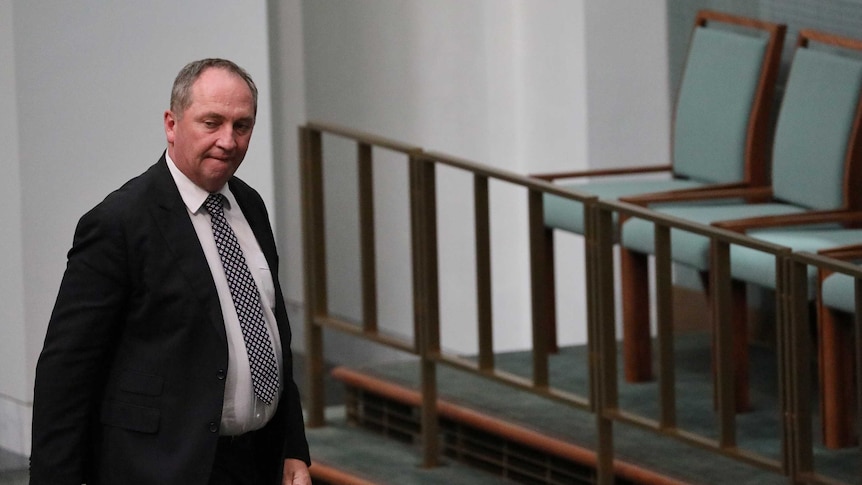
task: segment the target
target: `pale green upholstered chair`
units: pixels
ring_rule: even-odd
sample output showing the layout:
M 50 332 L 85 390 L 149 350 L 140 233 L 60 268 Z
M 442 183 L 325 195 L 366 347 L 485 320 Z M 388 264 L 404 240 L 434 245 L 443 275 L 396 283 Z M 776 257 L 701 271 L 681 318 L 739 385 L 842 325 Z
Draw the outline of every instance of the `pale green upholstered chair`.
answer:
M 856 371 L 857 352 L 854 319 L 856 315 L 855 280 L 850 275 L 821 271 L 819 277 L 817 308 L 819 330 L 818 335 L 818 349 L 823 435 L 826 446 L 832 448 L 846 447 L 857 443 L 860 431 L 857 427 Z M 862 237 L 857 244 L 820 251 L 823 255 L 862 264 Z
M 552 181 L 590 177 L 590 181 L 570 182 L 563 185 L 576 191 L 605 199 L 637 194 L 664 192 L 673 190 L 696 191 L 706 188 L 756 186 L 767 185 L 768 130 L 776 76 L 779 69 L 785 26 L 708 11 L 702 11 L 697 16 L 676 101 L 673 129 L 672 163 L 666 165 L 547 174 L 533 174 L 536 178 Z M 552 322 L 549 328 L 555 328 L 553 231 L 557 229 L 584 235 L 584 209 L 580 202 L 547 194 L 543 201 L 544 209 L 546 272 L 548 276 L 545 299 Z M 665 172 L 667 177 L 660 179 L 641 177 L 623 179 L 618 176 Z
M 705 197 L 717 203 L 704 205 L 704 193 L 695 204 L 684 202 L 682 197 L 630 197 L 622 200 L 651 207 L 660 212 L 686 220 L 723 227 L 799 251 L 810 251 L 862 241 L 862 230 L 842 230 L 852 212 L 862 207 L 862 144 L 860 140 L 860 90 L 862 86 L 862 57 L 849 55 L 862 50 L 862 42 L 815 32 L 802 30 L 791 67 L 777 122 L 773 146 L 772 184 L 769 188 L 720 190 Z M 654 254 L 654 225 L 644 219 L 630 219 L 621 226 L 624 338 L 634 339 L 645 351 L 625 356 L 627 366 L 649 366 L 648 255 Z M 731 271 L 734 303 L 733 320 L 735 336 L 746 336 L 745 285 L 749 283 L 775 288 L 775 260 L 772 255 L 739 246 L 731 246 Z M 708 282 L 710 243 L 708 238 L 680 230 L 671 230 L 672 261 L 700 271 L 704 283 Z M 736 337 L 734 343 L 737 380 L 735 390 L 737 410 L 748 408 L 748 355 L 744 338 Z M 816 275 L 813 269 L 810 275 L 810 299 L 815 297 Z M 722 198 L 737 202 L 718 203 Z
M 855 418 L 855 408 L 854 348 L 852 316 L 855 302 L 853 278 L 843 274 L 826 275 L 809 265 L 808 270 L 808 302 L 817 301 L 817 337 L 822 441 L 827 448 L 841 448 L 856 444 L 858 434 Z M 862 262 L 862 228 L 832 228 L 819 226 L 801 228 L 755 229 L 748 231 L 748 235 L 800 252 L 819 253 L 830 256 Z M 775 260 L 771 255 L 748 248 L 733 246 L 731 250 L 731 277 L 736 281 L 774 289 L 776 284 Z M 862 212 L 847 212 L 847 220 L 862 221 Z M 745 305 L 742 299 L 736 305 Z

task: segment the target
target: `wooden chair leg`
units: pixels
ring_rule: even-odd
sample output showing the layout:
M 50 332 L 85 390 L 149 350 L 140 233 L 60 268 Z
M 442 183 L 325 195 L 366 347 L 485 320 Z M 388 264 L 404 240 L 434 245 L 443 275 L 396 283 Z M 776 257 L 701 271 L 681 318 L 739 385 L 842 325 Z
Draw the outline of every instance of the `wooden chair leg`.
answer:
M 819 305 L 818 310 L 820 327 L 818 349 L 820 365 L 821 420 L 824 445 L 828 448 L 834 449 L 856 445 L 858 438 L 856 428 L 856 407 L 854 363 L 855 359 L 854 338 L 852 316 L 842 312 L 836 312 Z
M 557 330 L 555 270 L 554 238 L 553 229 L 546 227 L 545 232 L 543 258 L 545 280 L 544 285 L 545 290 L 544 303 L 546 307 L 548 322 L 548 343 L 548 351 L 552 353 L 557 353 L 559 349 Z
M 634 252 L 625 248 L 621 248 L 621 269 L 623 328 L 623 361 L 625 379 L 629 382 L 640 382 L 652 380 L 652 369 L 650 319 L 649 282 L 648 255 Z

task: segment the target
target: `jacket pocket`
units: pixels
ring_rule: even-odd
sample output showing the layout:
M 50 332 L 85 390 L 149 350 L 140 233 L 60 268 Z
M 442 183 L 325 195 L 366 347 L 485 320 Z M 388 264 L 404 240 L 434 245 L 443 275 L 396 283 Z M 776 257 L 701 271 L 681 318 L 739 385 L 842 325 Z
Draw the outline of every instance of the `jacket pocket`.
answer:
M 147 374 L 134 371 L 126 370 L 120 376 L 118 382 L 118 388 L 122 391 L 149 396 L 157 396 L 161 395 L 164 383 L 163 377 L 156 375 Z
M 158 431 L 160 423 L 160 410 L 153 408 L 116 401 L 105 401 L 102 406 L 101 413 L 101 422 L 106 425 L 113 426 L 144 433 L 154 433 Z

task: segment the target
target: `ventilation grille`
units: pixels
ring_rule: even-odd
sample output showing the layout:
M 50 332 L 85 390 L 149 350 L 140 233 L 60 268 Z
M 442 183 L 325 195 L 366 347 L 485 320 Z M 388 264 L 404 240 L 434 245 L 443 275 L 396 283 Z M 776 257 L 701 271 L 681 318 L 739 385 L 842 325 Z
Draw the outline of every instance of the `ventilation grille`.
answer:
M 595 470 L 590 466 L 557 457 L 468 425 L 441 417 L 440 424 L 441 443 L 443 455 L 452 459 L 518 483 L 534 485 L 557 485 L 592 484 L 596 482 Z M 420 443 L 421 418 L 419 409 L 355 387 L 346 386 L 346 415 L 349 423 L 394 439 L 406 444 L 416 446 Z M 615 483 L 624 485 L 634 483 L 616 478 Z

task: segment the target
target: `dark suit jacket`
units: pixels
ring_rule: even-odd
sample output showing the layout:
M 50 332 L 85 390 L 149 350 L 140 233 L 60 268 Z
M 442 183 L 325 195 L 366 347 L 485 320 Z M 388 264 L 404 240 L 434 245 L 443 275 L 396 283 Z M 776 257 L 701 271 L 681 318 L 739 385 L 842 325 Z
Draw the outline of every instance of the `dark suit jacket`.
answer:
M 214 283 L 199 241 L 163 155 L 160 161 L 116 191 L 80 219 L 36 372 L 30 484 L 206 485 L 217 442 L 228 357 L 226 334 Z M 265 206 L 257 192 L 235 177 L 228 184 L 250 224 L 271 269 L 276 290 L 276 312 L 284 358 L 284 392 L 273 420 L 254 434 L 256 454 L 268 484 L 280 483 L 284 457 L 309 460 L 298 391 L 292 377 L 289 324 L 278 280 L 278 257 Z

